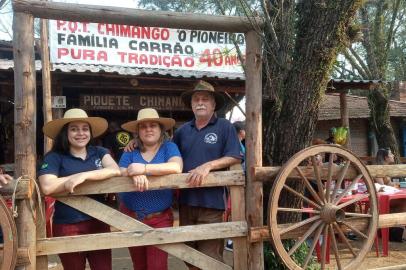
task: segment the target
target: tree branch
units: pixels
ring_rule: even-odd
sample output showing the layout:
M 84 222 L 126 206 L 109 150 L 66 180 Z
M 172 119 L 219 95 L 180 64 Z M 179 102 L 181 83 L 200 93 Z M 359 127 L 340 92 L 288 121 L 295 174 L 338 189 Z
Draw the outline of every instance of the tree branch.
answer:
M 362 77 L 362 78 L 366 79 L 368 78 L 367 74 L 363 68 L 359 65 L 358 64 L 356 60 L 348 51 L 349 50 L 345 50 L 343 53 L 346 59 L 349 61 L 353 68 L 355 68 Z
M 367 54 L 367 61 L 373 76 L 377 75 L 378 74 L 378 70 L 375 55 L 371 45 L 370 28 L 370 24 L 367 11 L 365 7 L 361 7 L 360 11 L 361 19 L 363 25 L 362 30 L 364 38 L 362 42 L 362 43 L 366 50 Z
M 400 2 L 400 0 L 397 0 L 395 4 L 395 6 L 392 13 L 392 17 L 390 27 L 388 33 L 385 49 L 385 53 L 387 57 L 387 55 L 389 50 L 395 34 L 394 27 L 399 10 Z
M 354 56 L 365 72 L 367 76 L 365 79 L 369 78 L 372 79 L 373 79 L 373 77 L 368 67 L 365 63 L 364 61 L 354 49 L 350 45 L 349 50 L 353 56 Z
M 277 35 L 276 34 L 275 29 L 271 21 L 269 13 L 264 0 L 261 0 L 260 2 L 265 18 L 266 26 L 268 26 L 264 29 L 267 29 L 269 34 L 270 34 L 272 40 L 275 44 L 277 50 L 279 51 L 280 47 L 280 46 Z

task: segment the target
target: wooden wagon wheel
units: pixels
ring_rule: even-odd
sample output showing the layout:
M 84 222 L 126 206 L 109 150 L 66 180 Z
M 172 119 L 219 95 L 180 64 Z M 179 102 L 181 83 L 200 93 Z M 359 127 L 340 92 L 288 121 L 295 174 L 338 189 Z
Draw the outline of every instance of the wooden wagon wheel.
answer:
M 365 165 L 352 153 L 338 146 L 330 145 L 318 145 L 304 149 L 293 156 L 281 169 L 275 181 L 269 197 L 268 212 L 268 222 L 270 229 L 271 241 L 277 253 L 289 269 L 305 269 L 314 264 L 321 269 L 355 269 L 362 261 L 373 245 L 378 223 L 377 197 L 373 181 Z M 286 205 L 286 200 L 302 202 L 300 207 L 292 208 Z M 358 185 L 361 187 L 363 192 L 348 196 Z M 297 223 L 290 223 L 286 222 L 288 216 L 293 216 L 297 218 Z M 349 231 L 357 237 L 357 241 L 348 240 Z M 331 253 L 334 257 L 328 265 L 326 257 Z M 302 263 L 297 261 L 298 251 L 304 259 Z M 317 161 L 324 157 L 329 160 L 325 163 Z M 304 186 L 304 190 L 295 190 L 295 186 Z M 303 185 L 297 185 L 300 180 Z
M 15 269 L 16 262 L 17 256 L 17 244 L 18 246 L 17 237 L 17 232 L 15 223 L 10 211 L 6 203 L 0 195 L 0 222 L 1 228 L 3 235 L 3 243 L 1 244 L 0 266 L 0 270 L 10 270 Z

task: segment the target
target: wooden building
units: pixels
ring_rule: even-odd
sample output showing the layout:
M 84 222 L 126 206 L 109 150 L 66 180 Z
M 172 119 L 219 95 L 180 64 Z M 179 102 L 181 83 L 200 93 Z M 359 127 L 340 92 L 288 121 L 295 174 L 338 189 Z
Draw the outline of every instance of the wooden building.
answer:
M 221 117 L 234 106 L 234 102 L 238 101 L 243 97 L 245 84 L 244 80 L 240 78 L 238 74 L 215 74 L 207 72 L 191 71 L 179 71 L 158 69 L 134 68 L 115 66 L 79 64 L 51 64 L 51 89 L 53 111 L 54 117 L 60 117 L 64 110 L 74 107 L 80 107 L 86 110 L 90 115 L 103 117 L 109 121 L 115 121 L 120 124 L 136 118 L 138 110 L 145 107 L 152 107 L 157 109 L 163 117 L 171 117 L 177 120 L 177 126 L 193 117 L 192 111 L 185 107 L 180 97 L 182 92 L 193 89 L 195 82 L 199 79 L 203 79 L 214 85 L 217 91 L 227 92 L 226 106 L 218 113 Z M 14 159 L 13 146 L 14 81 L 12 41 L 0 41 L 0 96 L 1 108 L 0 108 L 2 128 L 0 136 L 1 143 L 0 156 L 0 164 L 12 163 Z M 37 87 L 37 127 L 43 126 L 42 99 L 41 66 L 39 55 L 36 55 Z M 40 156 L 43 152 L 43 137 L 41 128 L 37 128 L 37 152 Z
M 350 121 L 351 148 L 358 156 L 375 156 L 377 149 L 376 141 L 373 129 L 369 125 L 370 110 L 368 106 L 367 98 L 358 96 L 347 95 L 347 103 Z M 327 94 L 324 97 L 319 114 L 319 118 L 314 136 L 314 138 L 319 138 L 324 139 L 328 137 L 329 129 L 333 127 L 337 127 L 341 126 L 340 104 L 340 98 L 338 94 Z M 399 144 L 401 156 L 405 156 L 405 152 L 406 147 L 405 142 L 406 133 L 405 129 L 406 123 L 406 102 L 402 101 L 390 100 L 390 113 L 392 126 Z

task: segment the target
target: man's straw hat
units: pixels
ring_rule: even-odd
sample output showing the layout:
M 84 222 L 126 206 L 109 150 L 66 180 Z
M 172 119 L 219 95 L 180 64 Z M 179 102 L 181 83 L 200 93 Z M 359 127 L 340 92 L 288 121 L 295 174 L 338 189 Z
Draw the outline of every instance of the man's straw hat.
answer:
M 175 120 L 171 118 L 169 118 L 159 117 L 158 113 L 155 109 L 151 108 L 145 108 L 138 111 L 137 120 L 128 122 L 123 124 L 121 127 L 126 130 L 130 132 L 138 132 L 138 125 L 143 122 L 147 122 L 149 121 L 153 122 L 157 122 L 163 125 L 164 129 L 167 130 L 171 129 L 175 124 Z
M 181 96 L 182 100 L 187 107 L 191 108 L 191 99 L 194 93 L 201 92 L 206 92 L 210 93 L 214 96 L 216 104 L 215 111 L 219 110 L 223 107 L 225 102 L 224 95 L 219 92 L 216 92 L 213 86 L 209 83 L 205 81 L 201 80 L 199 80 L 196 84 L 193 90 L 191 90 L 184 92 Z
M 66 111 L 64 114 L 63 118 L 53 120 L 45 124 L 43 128 L 43 132 L 48 138 L 55 139 L 65 124 L 76 121 L 81 121 L 86 122 L 90 125 L 92 133 L 93 138 L 97 137 L 101 135 L 106 131 L 108 126 L 108 122 L 104 118 L 98 117 L 88 117 L 87 113 L 83 109 L 74 108 Z

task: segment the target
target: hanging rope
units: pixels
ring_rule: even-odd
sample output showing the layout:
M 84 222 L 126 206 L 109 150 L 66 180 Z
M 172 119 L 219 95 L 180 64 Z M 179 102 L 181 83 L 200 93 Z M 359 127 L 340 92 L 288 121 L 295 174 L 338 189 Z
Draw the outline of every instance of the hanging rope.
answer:
M 29 181 L 29 185 L 30 187 L 33 182 L 33 184 L 35 188 L 36 195 L 38 199 L 38 207 L 40 211 L 40 215 L 43 219 L 45 218 L 43 210 L 41 206 L 42 204 L 42 200 L 40 191 L 39 187 L 37 183 L 34 179 L 29 177 L 25 175 L 26 176 L 20 176 L 20 177 L 16 179 L 16 182 L 12 196 L 12 213 L 14 218 L 18 218 L 18 210 L 16 204 L 16 192 L 19 184 L 22 180 L 27 181 Z M 36 220 L 35 212 L 35 202 L 31 199 L 32 197 L 30 199 L 31 214 L 32 213 L 34 220 Z

